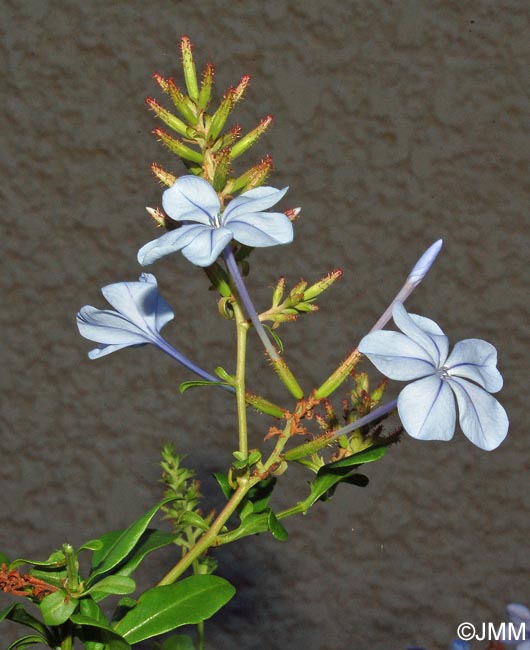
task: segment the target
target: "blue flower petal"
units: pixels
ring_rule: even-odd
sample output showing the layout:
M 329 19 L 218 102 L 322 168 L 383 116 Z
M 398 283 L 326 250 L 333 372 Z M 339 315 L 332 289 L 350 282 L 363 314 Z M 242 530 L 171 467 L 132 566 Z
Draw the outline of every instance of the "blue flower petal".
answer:
M 230 242 L 232 238 L 232 232 L 228 229 L 223 227 L 219 228 L 210 228 L 202 227 L 202 230 L 197 233 L 182 249 L 182 254 L 190 261 L 197 266 L 206 267 L 213 264 L 222 251 Z
M 445 382 L 450 385 L 456 396 L 458 404 L 460 425 L 463 432 L 473 444 L 484 450 L 489 451 L 498 447 L 507 435 L 509 423 L 506 412 L 499 402 L 486 391 L 472 383 L 464 379 L 453 377 Z
M 186 224 L 177 229 L 166 233 L 160 237 L 145 244 L 138 252 L 138 260 L 141 265 L 145 266 L 150 264 L 164 256 L 180 250 L 194 240 L 200 233 L 212 231 L 209 226 L 201 224 Z
M 431 358 L 424 348 L 413 341 L 403 333 L 379 330 L 366 335 L 359 344 L 358 349 L 361 353 L 366 355 L 378 370 L 391 379 L 402 381 L 407 381 L 431 375 L 436 371 Z
M 506 608 L 506 612 L 511 622 L 518 628 L 521 624 L 524 624 L 527 637 L 530 641 L 530 609 L 524 605 L 519 603 L 509 603 Z
M 430 376 L 416 381 L 406 386 L 399 395 L 397 404 L 399 416 L 404 427 L 408 434 L 415 438 L 425 440 L 450 440 L 454 435 L 456 420 L 456 410 L 454 397 L 448 384 L 436 376 Z
M 247 214 L 236 216 L 230 215 L 230 219 L 226 221 L 226 226 L 232 231 L 234 239 L 243 244 L 254 247 L 265 247 L 289 243 L 293 240 L 293 227 L 288 217 L 281 213 L 256 212 L 258 213 Z
M 434 365 L 439 368 L 444 363 L 447 356 L 448 348 L 448 340 L 439 326 L 433 321 L 427 318 L 412 314 L 408 314 L 401 302 L 396 302 L 393 308 L 393 319 L 399 329 L 416 343 L 424 348 L 431 357 Z
M 497 352 L 495 347 L 489 343 L 480 339 L 467 339 L 456 343 L 445 364 L 448 372 L 451 376 L 457 376 L 469 379 L 474 381 L 491 393 L 497 392 L 502 388 L 503 380 L 496 366 L 497 360 Z
M 288 187 L 281 190 L 268 186 L 262 186 L 248 191 L 236 197 L 229 203 L 222 216 L 222 221 L 223 225 L 227 224 L 231 219 L 239 218 L 250 213 L 261 212 L 273 206 L 287 193 Z
M 103 287 L 101 291 L 106 300 L 115 308 L 117 312 L 127 318 L 141 330 L 148 332 L 156 332 L 158 290 L 156 285 L 149 282 L 120 282 Z
M 82 336 L 90 340 L 103 344 L 116 344 L 124 346 L 141 344 L 149 342 L 152 337 L 122 315 L 110 310 L 101 310 L 88 305 L 81 308 L 77 315 L 77 322 L 78 328 Z
M 212 225 L 220 210 L 220 204 L 219 199 L 212 185 L 203 179 L 192 175 L 181 176 L 169 189 L 163 193 L 162 204 L 165 211 L 173 220 L 182 221 L 192 221 L 208 225 Z

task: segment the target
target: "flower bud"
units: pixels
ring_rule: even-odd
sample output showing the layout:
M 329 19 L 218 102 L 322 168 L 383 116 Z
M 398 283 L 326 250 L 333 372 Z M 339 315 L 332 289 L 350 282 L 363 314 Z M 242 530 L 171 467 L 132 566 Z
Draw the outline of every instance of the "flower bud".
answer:
M 326 290 L 337 280 L 342 276 L 342 269 L 336 269 L 314 284 L 304 291 L 304 295 L 303 297 L 305 301 L 313 300 L 314 299 Z
M 185 119 L 191 124 L 196 124 L 198 118 L 192 103 L 181 91 L 176 85 L 173 79 L 169 78 L 167 81 L 168 93 L 174 105 Z
M 167 133 L 161 129 L 157 128 L 153 130 L 153 134 L 156 135 L 165 146 L 180 157 L 184 159 L 200 164 L 203 160 L 203 155 L 199 152 L 192 149 L 178 140 L 173 138 Z
M 182 61 L 185 80 L 188 93 L 191 98 L 196 101 L 199 99 L 199 94 L 196 71 L 193 59 L 191 43 L 189 37 L 183 35 L 181 42 Z
M 285 286 L 285 279 L 282 275 L 279 279 L 274 290 L 272 298 L 272 307 L 276 307 L 279 305 L 284 294 Z
M 229 174 L 231 170 L 230 157 L 230 152 L 229 148 L 225 148 L 218 154 L 213 154 L 215 169 L 213 180 L 213 187 L 217 192 L 221 192 L 224 188 Z
M 181 135 L 187 137 L 189 134 L 189 128 L 183 121 L 164 108 L 153 99 L 148 96 L 145 101 L 153 112 L 169 127 Z
M 170 173 L 166 171 L 157 163 L 151 163 L 151 170 L 156 177 L 164 184 L 170 188 L 176 181 L 177 177 Z
M 208 63 L 203 74 L 200 92 L 198 102 L 198 108 L 202 111 L 206 109 L 210 101 L 212 88 L 214 79 L 214 66 L 210 63 Z
M 255 144 L 255 143 L 268 128 L 271 124 L 273 119 L 271 115 L 267 115 L 260 123 L 258 126 L 247 134 L 232 147 L 231 154 L 231 159 L 234 159 L 242 154 Z

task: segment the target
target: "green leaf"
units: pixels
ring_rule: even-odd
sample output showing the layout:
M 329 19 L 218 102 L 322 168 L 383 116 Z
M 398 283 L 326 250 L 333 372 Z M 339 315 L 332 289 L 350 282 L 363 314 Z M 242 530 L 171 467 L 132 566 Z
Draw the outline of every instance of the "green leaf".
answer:
M 253 511 L 256 513 L 263 512 L 267 507 L 277 480 L 275 477 L 271 476 L 261 481 L 251 488 L 247 494 L 247 500 L 251 501 L 253 505 Z
M 272 510 L 269 510 L 268 527 L 271 533 L 274 537 L 280 541 L 285 541 L 288 537 L 287 531 L 277 518 Z
M 30 564 L 37 567 L 60 567 L 65 566 L 66 562 L 65 556 L 63 550 L 58 550 L 53 552 L 46 561 L 38 561 L 20 558 L 13 561 L 10 565 L 10 569 L 14 569 L 21 565 L 26 564 Z
M 100 541 L 101 545 L 99 549 L 94 549 L 94 552 L 92 556 L 91 569 L 94 570 L 103 560 L 117 540 L 125 531 L 121 529 L 119 530 L 109 531 L 101 535 L 98 541 Z
M 304 512 L 308 510 L 317 500 L 324 500 L 331 497 L 339 483 L 344 482 L 363 487 L 368 483 L 368 479 L 363 475 L 352 473 L 352 466 L 344 466 L 332 468 L 328 465 L 321 468 L 317 474 L 315 481 L 311 484 L 311 491 L 308 497 L 302 503 L 304 506 Z M 358 464 L 357 462 L 353 467 L 353 472 L 355 472 L 355 468 Z
M 324 466 L 319 471 L 319 473 L 325 473 L 326 471 L 344 467 L 351 467 L 378 460 L 384 456 L 387 451 L 387 447 L 377 447 L 365 450 Z
M 137 606 L 131 610 L 115 626 L 115 630 L 120 634 L 131 644 L 153 637 L 186 624 L 196 624 L 210 617 L 230 600 L 235 592 L 235 588 L 227 581 L 219 577 L 211 575 L 195 575 L 171 585 L 156 587 L 147 591 L 139 598 Z
M 88 579 L 87 584 L 93 583 L 95 578 L 111 570 L 129 555 L 136 546 L 152 519 L 161 507 L 167 503 L 174 500 L 174 497 L 169 497 L 162 500 L 136 521 L 127 529 L 120 534 L 110 546 L 106 548 L 102 558 Z
M 186 391 L 191 388 L 197 387 L 208 386 L 232 386 L 229 383 L 221 381 L 217 382 L 218 381 L 198 380 L 192 380 L 183 382 L 179 385 L 179 389 L 180 393 L 184 393 Z
M 86 650 L 130 650 L 130 644 L 111 628 L 107 622 L 98 615 L 94 617 L 79 613 L 75 613 L 70 619 L 73 623 L 79 627 L 76 633 L 84 643 Z
M 23 605 L 19 603 L 15 603 L 0 612 L 0 621 L 7 619 L 29 627 L 35 630 L 47 638 L 49 637 L 50 633 L 48 629 L 43 623 L 27 612 L 25 610 Z
M 213 475 L 220 487 L 226 499 L 230 499 L 234 490 L 230 485 L 228 479 L 228 475 L 225 473 L 218 472 L 213 474 Z
M 136 586 L 134 580 L 128 577 L 120 575 L 109 575 L 100 580 L 83 594 L 93 593 L 94 600 L 98 601 L 107 595 L 112 594 L 122 595 L 134 592 Z
M 209 530 L 209 524 L 197 513 L 193 511 L 185 511 L 181 516 L 179 520 L 179 524 L 190 526 L 197 528 L 200 530 L 206 531 Z
M 9 565 L 9 561 L 8 557 L 4 553 L 0 552 L 0 566 L 3 564 Z
M 267 330 L 274 340 L 280 352 L 283 353 L 284 349 L 283 343 L 281 339 L 274 329 L 263 323 L 263 327 Z
M 82 550 L 88 550 L 97 551 L 101 549 L 103 545 L 101 539 L 94 539 L 86 542 L 78 548 L 77 553 L 78 553 Z
M 70 618 L 78 604 L 78 600 L 69 596 L 65 590 L 59 590 L 44 597 L 39 606 L 44 622 L 48 625 L 55 626 L 60 625 Z
M 48 645 L 48 640 L 40 635 L 27 635 L 20 638 L 9 645 L 6 650 L 13 650 L 17 649 L 20 650 L 29 646 L 37 644 L 44 644 Z
M 79 611 L 80 615 L 93 619 L 104 625 L 108 625 L 108 622 L 103 612 L 97 603 L 90 597 L 84 597 L 80 600 L 79 607 Z M 72 615 L 77 617 L 77 614 Z
M 40 569 L 31 569 L 29 572 L 30 575 L 43 581 L 53 586 L 60 588 L 64 585 L 64 581 L 68 578 L 68 574 L 66 569 L 58 571 L 47 568 Z
M 147 554 L 164 547 L 174 542 L 177 535 L 154 529 L 147 529 L 142 535 L 132 553 L 127 556 L 123 562 L 119 564 L 114 568 L 113 575 L 130 576 L 143 560 Z M 97 566 L 102 560 L 110 548 L 123 533 L 123 529 L 106 533 L 100 538 L 103 543 L 101 551 L 94 553 L 93 560 L 93 566 Z M 98 601 L 105 597 L 102 593 L 101 597 L 93 595 L 94 600 Z
M 140 538 L 135 548 L 133 553 L 128 556 L 124 564 L 119 566 L 117 573 L 123 576 L 130 576 L 148 554 L 154 551 L 169 545 L 173 543 L 177 536 L 175 534 L 155 529 L 147 529 Z
M 160 647 L 160 650 L 195 650 L 194 644 L 190 636 L 186 635 L 174 635 L 164 641 Z

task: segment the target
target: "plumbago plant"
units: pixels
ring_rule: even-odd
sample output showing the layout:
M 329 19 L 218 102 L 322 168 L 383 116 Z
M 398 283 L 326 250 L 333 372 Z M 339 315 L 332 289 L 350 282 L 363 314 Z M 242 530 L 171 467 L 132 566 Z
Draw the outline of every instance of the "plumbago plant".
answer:
M 238 358 L 222 367 L 206 371 L 170 344 L 160 332 L 175 317 L 168 302 L 160 295 L 154 274 L 142 273 L 138 280 L 106 285 L 101 292 L 111 308 L 81 307 L 76 319 L 80 334 L 99 345 L 88 354 L 94 360 L 131 346 L 141 356 L 140 347 L 150 343 L 196 375 L 179 387 L 182 394 L 193 387 L 223 391 L 237 413 L 238 428 L 231 465 L 214 474 L 226 503 L 216 514 L 203 505 L 198 481 L 169 444 L 162 451 L 163 498 L 124 530 L 112 530 L 75 548 L 66 543 L 43 560 L 1 558 L 0 589 L 17 598 L 0 613 L 0 617 L 28 627 L 30 631 L 9 646 L 9 650 L 40 644 L 63 650 L 82 644 L 87 650 L 126 650 L 147 639 L 163 650 L 204 649 L 204 622 L 233 598 L 235 587 L 214 573 L 216 565 L 211 549 L 266 531 L 282 542 L 288 537 L 283 522 L 330 498 L 340 483 L 363 488 L 369 481 L 359 468 L 383 458 L 390 447 L 406 433 L 421 440 L 450 440 L 455 432 L 457 407 L 460 427 L 469 440 L 483 450 L 493 450 L 504 440 L 508 429 L 507 413 L 491 394 L 502 388 L 494 347 L 481 339 L 465 339 L 451 348 L 441 328 L 429 318 L 408 313 L 404 303 L 429 270 L 441 248 L 441 239 L 431 245 L 413 266 L 402 287 L 370 331 L 320 384 L 309 391 L 301 388 L 278 336 L 279 327 L 317 310 L 316 299 L 342 275 L 338 269 L 313 282 L 302 280 L 289 289 L 283 277 L 276 283 L 269 307 L 258 313 L 244 282 L 254 250 L 291 243 L 300 208 L 271 211 L 288 192 L 265 184 L 273 163 L 269 156 L 242 172 L 233 171 L 240 159 L 270 126 L 270 115 L 242 137 L 240 126 L 226 127 L 228 117 L 244 95 L 249 82 L 248 75 L 226 92 L 215 111 L 210 109 L 214 69 L 209 63 L 198 82 L 189 39 L 182 37 L 181 50 L 186 92 L 178 87 L 172 78 L 153 77 L 175 107 L 177 115 L 149 97 L 146 102 L 165 127 L 153 130 L 158 139 L 183 162 L 186 172 L 178 177 L 154 163 L 152 172 L 167 188 L 162 195 L 162 208 L 147 209 L 155 224 L 163 231 L 140 249 L 137 259 L 142 266 L 172 262 L 171 254 L 180 252 L 191 262 L 190 273 L 200 267 L 218 294 L 219 315 L 234 322 Z M 245 372 L 248 333 L 259 336 L 274 372 L 285 388 L 285 403 L 272 403 Z M 306 467 L 309 478 L 306 498 L 279 512 L 271 507 L 271 496 L 291 462 Z M 172 544 L 175 548 L 175 564 L 146 591 L 137 594 L 133 575 L 147 555 Z M 266 430 L 251 433 L 252 444 L 263 438 L 261 447 L 250 447 L 246 413 L 250 407 L 270 417 Z M 373 386 L 358 365 L 364 354 L 385 377 Z M 384 400 L 388 379 L 406 382 L 397 399 Z M 196 626 L 196 633 L 159 637 L 188 625 Z M 387 429 L 387 418 L 397 410 L 402 425 Z M 153 522 L 160 514 L 171 525 L 158 529 Z M 392 318 L 399 331 L 383 329 Z M 338 400 L 331 399 L 340 388 L 344 391 Z

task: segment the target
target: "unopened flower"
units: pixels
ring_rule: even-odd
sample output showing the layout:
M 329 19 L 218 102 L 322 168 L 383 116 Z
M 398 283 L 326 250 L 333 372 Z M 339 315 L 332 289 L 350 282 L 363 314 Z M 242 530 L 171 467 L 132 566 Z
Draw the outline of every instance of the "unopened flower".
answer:
M 175 317 L 170 307 L 158 292 L 156 277 L 151 274 L 143 273 L 137 282 L 120 282 L 102 287 L 102 294 L 115 310 L 102 310 L 88 305 L 81 308 L 76 317 L 77 324 L 80 334 L 87 339 L 97 342 L 99 346 L 89 352 L 89 357 L 94 360 L 126 347 L 153 344 L 187 368 L 208 381 L 219 383 L 218 379 L 194 364 L 166 341 L 160 334 L 162 327 Z
M 501 390 L 503 382 L 502 377 L 496 367 L 497 355 L 495 347 L 481 339 L 466 339 L 456 344 L 450 354 L 448 339 L 436 323 L 427 318 L 407 313 L 402 303 L 397 301 L 393 308 L 393 319 L 402 333 L 390 331 L 375 331 L 364 337 L 359 344 L 359 351 L 367 356 L 382 373 L 391 379 L 402 381 L 413 381 L 400 392 L 397 403 L 399 416 L 405 429 L 411 436 L 420 439 L 449 440 L 454 434 L 456 419 L 455 397 L 458 404 L 460 427 L 472 443 L 485 450 L 495 449 L 506 437 L 508 429 L 508 419 L 505 411 L 498 401 L 489 394 Z
M 194 176 L 188 175 L 181 177 L 168 189 L 163 193 L 162 203 L 165 211 L 171 219 L 182 222 L 182 226 L 165 234 L 143 246 L 138 253 L 138 261 L 143 265 L 147 265 L 168 254 L 181 250 L 184 256 L 196 265 L 203 267 L 210 266 L 233 239 L 245 245 L 255 247 L 265 247 L 292 242 L 293 230 L 291 222 L 284 213 L 263 212 L 275 204 L 286 194 L 287 188 L 280 190 L 265 186 L 252 189 L 233 199 L 223 211 L 217 194 L 212 185 L 204 179 Z

